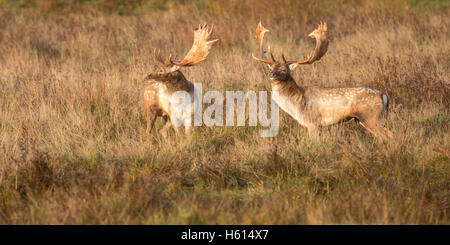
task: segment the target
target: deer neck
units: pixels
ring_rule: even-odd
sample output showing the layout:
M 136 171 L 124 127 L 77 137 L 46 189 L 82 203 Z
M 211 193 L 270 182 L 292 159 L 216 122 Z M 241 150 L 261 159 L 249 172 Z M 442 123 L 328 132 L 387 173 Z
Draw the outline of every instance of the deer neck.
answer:
M 271 84 L 272 88 L 272 91 L 276 91 L 278 92 L 280 96 L 291 97 L 293 96 L 298 97 L 302 97 L 304 92 L 304 89 L 300 86 L 298 86 L 294 79 L 291 76 L 288 80 L 284 81 L 282 81 L 272 80 Z
M 272 81 L 272 91 L 278 91 L 278 98 L 273 99 L 278 105 L 281 109 L 287 113 L 296 120 L 302 125 L 305 125 L 305 118 L 301 112 L 304 110 L 303 105 L 305 104 L 304 87 L 298 86 L 294 79 L 291 78 L 286 81 L 280 82 L 276 81 Z
M 192 83 L 186 79 L 182 72 L 180 71 L 176 71 L 176 75 L 171 77 L 164 82 L 164 83 L 167 87 L 169 91 L 174 92 L 183 90 L 184 91 L 188 91 L 192 90 Z

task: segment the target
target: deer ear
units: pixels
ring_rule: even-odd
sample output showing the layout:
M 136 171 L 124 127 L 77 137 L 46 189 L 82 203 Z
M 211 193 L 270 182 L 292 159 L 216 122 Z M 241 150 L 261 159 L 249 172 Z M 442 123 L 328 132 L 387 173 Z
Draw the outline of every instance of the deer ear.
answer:
M 292 71 L 298 66 L 298 63 L 294 63 L 289 65 L 289 69 Z

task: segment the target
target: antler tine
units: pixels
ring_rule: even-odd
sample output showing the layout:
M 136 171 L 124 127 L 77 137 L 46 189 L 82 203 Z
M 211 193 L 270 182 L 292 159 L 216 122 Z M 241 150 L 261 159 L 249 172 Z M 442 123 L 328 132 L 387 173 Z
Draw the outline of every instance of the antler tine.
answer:
M 155 60 L 159 62 L 164 64 L 165 63 L 163 59 L 161 58 L 160 53 L 161 52 L 159 48 L 157 53 L 156 50 L 156 48 L 154 48 L 154 54 Z
M 325 22 L 320 22 L 317 29 L 316 29 L 308 35 L 309 38 L 313 38 L 316 39 L 316 46 L 313 53 L 305 60 L 303 61 L 288 61 L 287 64 L 311 64 L 319 60 L 324 56 L 327 51 L 328 47 L 328 35 L 327 26 Z
M 283 51 L 281 55 L 283 63 L 286 64 L 286 61 Z
M 172 64 L 173 63 L 172 60 L 172 54 L 169 54 L 169 56 L 166 63 L 168 63 Z
M 276 61 L 271 50 L 269 48 L 269 54 L 271 58 L 272 61 L 275 62 L 276 62 Z
M 213 32 L 214 25 L 212 24 L 209 30 L 208 35 L 211 35 Z

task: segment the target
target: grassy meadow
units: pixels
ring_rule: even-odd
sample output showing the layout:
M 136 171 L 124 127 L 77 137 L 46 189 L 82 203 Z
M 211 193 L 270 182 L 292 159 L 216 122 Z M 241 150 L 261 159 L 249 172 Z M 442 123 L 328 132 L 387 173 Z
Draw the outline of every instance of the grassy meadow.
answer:
M 171 1 L 116 1 L 112 0 L 76 1 L 0 0 L 0 224 L 450 224 L 450 44 L 450 14 L 448 1 L 381 0 L 301 1 L 280 0 L 216 1 L 197 0 Z M 260 138 L 259 127 L 200 127 L 192 136 L 176 135 L 172 129 L 167 139 L 160 137 L 154 128 L 150 135 L 145 134 L 146 123 L 142 92 L 147 85 L 143 80 L 158 64 L 153 58 L 153 48 L 160 48 L 163 55 L 176 54 L 183 56 L 192 45 L 193 29 L 201 23 L 207 22 L 215 26 L 212 38 L 219 38 L 205 62 L 198 66 L 181 69 L 188 80 L 203 84 L 203 90 L 241 90 L 270 91 L 270 83 L 264 66 L 250 58 L 258 50 L 254 32 L 259 19 L 270 32 L 265 38 L 277 58 L 282 49 L 288 59 L 303 59 L 314 49 L 314 41 L 306 37 L 322 20 L 327 22 L 330 35 L 329 52 L 317 63 L 295 69 L 293 75 L 299 85 L 337 87 L 367 86 L 387 93 L 390 97 L 390 113 L 383 123 L 395 134 L 392 142 L 380 143 L 354 121 L 323 128 L 317 141 L 309 139 L 306 130 L 280 109 L 280 132 L 275 138 Z M 155 125 L 158 130 L 163 122 L 159 118 Z

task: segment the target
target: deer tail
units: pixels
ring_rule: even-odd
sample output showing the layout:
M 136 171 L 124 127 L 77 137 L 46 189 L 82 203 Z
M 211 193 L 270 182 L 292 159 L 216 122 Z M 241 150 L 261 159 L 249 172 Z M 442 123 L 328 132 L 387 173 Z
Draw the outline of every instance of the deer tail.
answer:
M 383 115 L 386 119 L 388 115 L 389 104 L 389 100 L 388 96 L 384 93 L 382 93 L 381 96 L 382 101 L 383 105 Z

